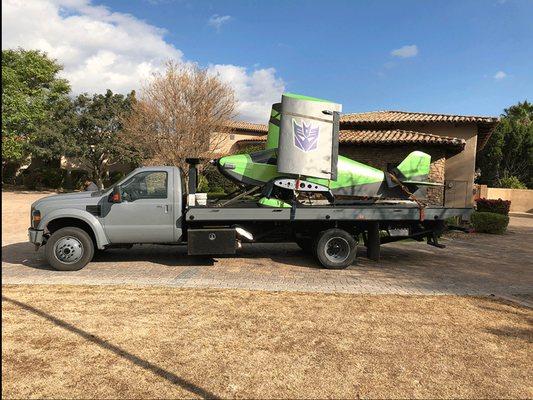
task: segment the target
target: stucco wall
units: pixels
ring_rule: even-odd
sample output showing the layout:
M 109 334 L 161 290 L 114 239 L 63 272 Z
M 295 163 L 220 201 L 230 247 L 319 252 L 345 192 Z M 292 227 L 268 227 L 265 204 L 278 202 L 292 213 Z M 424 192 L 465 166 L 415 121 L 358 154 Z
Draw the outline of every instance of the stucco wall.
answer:
M 447 185 L 445 191 L 445 205 L 451 207 L 461 207 L 473 205 L 473 195 L 475 168 L 475 162 L 477 147 L 477 127 L 475 124 L 457 125 L 441 125 L 435 124 L 423 130 L 425 132 L 445 136 L 451 136 L 464 139 L 466 142 L 465 148 L 462 152 L 452 156 L 446 160 L 446 165 L 445 180 Z
M 240 132 L 235 132 L 227 133 L 222 136 L 223 140 L 220 142 L 216 151 L 221 154 L 228 154 L 232 152 L 232 148 L 237 141 L 243 140 L 247 140 L 264 137 L 267 135 L 263 133 L 245 132 L 238 131 Z
M 523 189 L 515 189 L 493 188 L 487 188 L 486 198 L 491 199 L 496 199 L 511 200 L 511 205 L 510 212 L 528 212 L 533 213 L 533 190 Z

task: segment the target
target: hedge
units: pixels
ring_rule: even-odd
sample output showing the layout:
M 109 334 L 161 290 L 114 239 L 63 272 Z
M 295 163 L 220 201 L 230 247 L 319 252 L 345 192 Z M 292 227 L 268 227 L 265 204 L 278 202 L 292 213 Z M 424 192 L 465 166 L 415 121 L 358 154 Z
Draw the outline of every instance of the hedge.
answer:
M 497 200 L 493 199 L 485 199 L 484 198 L 476 200 L 477 207 L 477 211 L 482 212 L 495 213 L 503 215 L 508 215 L 510 210 L 511 202 L 506 200 L 498 199 Z
M 476 232 L 485 233 L 498 234 L 502 234 L 506 231 L 509 221 L 509 217 L 498 213 L 484 212 L 476 211 L 472 213 L 470 220 Z
M 228 178 L 224 176 L 218 171 L 216 167 L 209 165 L 204 169 L 203 174 L 207 180 L 208 192 L 219 193 L 231 193 L 238 189 L 238 186 Z
M 44 166 L 36 169 L 29 170 L 27 169 L 20 174 L 17 179 L 17 184 L 21 184 L 28 189 L 33 190 L 45 188 L 49 188 L 56 189 L 62 187 L 66 176 L 66 171 L 55 167 Z

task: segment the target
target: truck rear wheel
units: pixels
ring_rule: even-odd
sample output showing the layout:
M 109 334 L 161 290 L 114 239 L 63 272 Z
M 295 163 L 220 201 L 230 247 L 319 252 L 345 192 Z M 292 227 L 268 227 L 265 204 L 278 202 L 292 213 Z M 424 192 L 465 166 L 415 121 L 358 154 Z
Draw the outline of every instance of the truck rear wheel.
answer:
M 356 257 L 357 249 L 357 241 L 347 232 L 341 229 L 334 228 L 325 231 L 318 235 L 315 247 L 315 253 L 321 265 L 329 269 L 344 269 L 353 263 Z
M 55 231 L 45 245 L 45 255 L 48 262 L 54 269 L 65 271 L 72 271 L 79 270 L 86 266 L 92 259 L 94 255 L 94 245 L 90 236 L 82 229 L 75 227 L 66 227 Z

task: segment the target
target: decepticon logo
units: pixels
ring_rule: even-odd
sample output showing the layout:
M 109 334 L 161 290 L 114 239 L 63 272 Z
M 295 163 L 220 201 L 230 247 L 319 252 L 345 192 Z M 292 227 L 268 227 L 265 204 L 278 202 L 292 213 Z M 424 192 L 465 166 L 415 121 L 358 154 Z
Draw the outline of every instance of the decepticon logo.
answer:
M 320 127 L 317 125 L 307 124 L 303 119 L 301 125 L 298 125 L 294 119 L 292 119 L 293 124 L 294 142 L 295 146 L 305 152 L 316 150 L 318 142 L 319 135 L 319 131 Z

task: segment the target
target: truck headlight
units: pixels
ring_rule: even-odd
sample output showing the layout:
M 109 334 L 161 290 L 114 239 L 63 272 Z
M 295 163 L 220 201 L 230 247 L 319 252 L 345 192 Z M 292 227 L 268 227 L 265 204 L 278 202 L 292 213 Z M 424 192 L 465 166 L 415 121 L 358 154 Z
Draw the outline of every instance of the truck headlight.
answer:
M 41 220 L 41 214 L 39 210 L 33 210 L 32 213 L 32 227 L 34 227 L 34 228 L 38 226 Z

